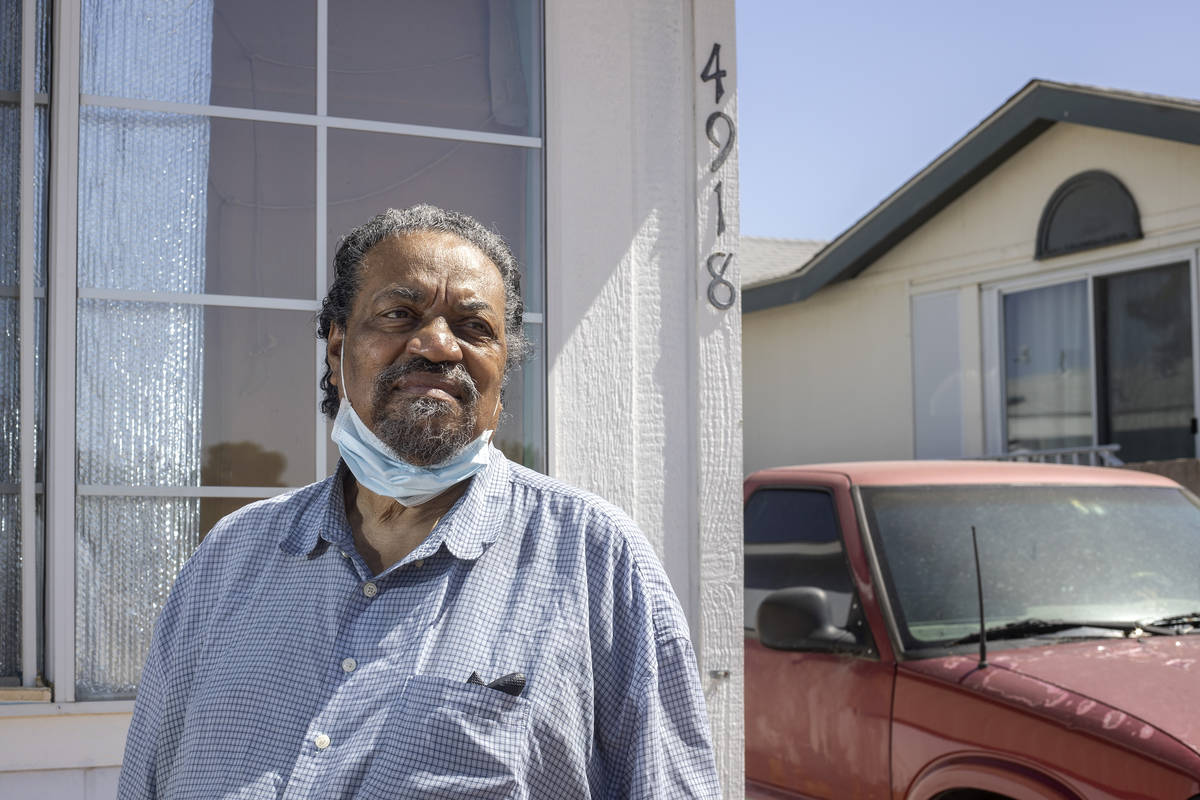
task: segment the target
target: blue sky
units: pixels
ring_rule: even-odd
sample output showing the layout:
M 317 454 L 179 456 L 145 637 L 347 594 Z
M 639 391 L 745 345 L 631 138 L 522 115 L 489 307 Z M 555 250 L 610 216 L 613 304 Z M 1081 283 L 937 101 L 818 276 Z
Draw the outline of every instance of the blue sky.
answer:
M 806 0 L 736 0 L 741 234 L 745 235 L 831 239 L 854 222 L 1035 77 L 1047 79 L 1200 99 L 1200 3 L 1193 0 L 1118 2 L 1110 0 L 1010 0 L 988 3 L 931 1 L 837 3 Z

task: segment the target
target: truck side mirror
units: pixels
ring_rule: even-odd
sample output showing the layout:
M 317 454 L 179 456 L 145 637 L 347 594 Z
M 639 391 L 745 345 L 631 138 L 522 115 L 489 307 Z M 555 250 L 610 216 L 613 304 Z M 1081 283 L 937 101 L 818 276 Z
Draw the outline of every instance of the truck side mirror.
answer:
M 757 626 L 760 642 L 766 647 L 777 650 L 831 652 L 855 648 L 855 636 L 848 631 L 833 625 L 830 620 L 830 605 L 825 591 L 816 587 L 802 586 L 782 589 L 772 592 L 762 601 L 757 613 Z

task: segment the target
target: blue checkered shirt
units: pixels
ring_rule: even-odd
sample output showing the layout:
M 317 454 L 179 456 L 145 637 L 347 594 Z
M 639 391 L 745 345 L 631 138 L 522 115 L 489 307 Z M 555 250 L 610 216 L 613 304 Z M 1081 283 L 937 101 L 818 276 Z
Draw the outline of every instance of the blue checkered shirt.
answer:
M 395 565 L 374 576 L 354 547 L 343 504 L 344 464 L 331 479 L 244 508 L 218 523 L 183 569 L 155 628 L 139 690 L 120 780 L 119 799 L 183 798 L 655 798 L 720 797 L 695 660 L 684 617 L 663 570 L 642 534 L 624 514 L 604 501 L 511 463 L 493 449 L 489 463 L 421 545 Z M 525 674 L 526 685 L 518 696 L 466 681 L 475 672 L 485 684 L 513 671 Z

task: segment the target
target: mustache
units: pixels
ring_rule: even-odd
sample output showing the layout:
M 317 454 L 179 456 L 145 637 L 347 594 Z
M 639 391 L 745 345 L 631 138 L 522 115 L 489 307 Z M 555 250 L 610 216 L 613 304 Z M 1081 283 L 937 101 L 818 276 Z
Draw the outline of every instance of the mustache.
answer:
M 374 389 L 376 397 L 385 396 L 395 383 L 404 377 L 413 373 L 424 373 L 438 375 L 452 382 L 466 401 L 471 402 L 477 401 L 481 393 L 463 363 L 433 362 L 418 355 L 406 362 L 389 365 L 376 376 Z

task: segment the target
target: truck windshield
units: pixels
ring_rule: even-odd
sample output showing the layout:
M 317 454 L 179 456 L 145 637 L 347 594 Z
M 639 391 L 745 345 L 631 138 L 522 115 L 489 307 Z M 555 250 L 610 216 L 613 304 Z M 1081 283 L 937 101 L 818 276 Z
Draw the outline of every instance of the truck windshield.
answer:
M 905 650 L 944 646 L 979 630 L 979 611 L 971 528 L 977 531 L 987 626 L 992 627 L 1025 620 L 1131 623 L 1194 614 L 1200 607 L 1200 509 L 1182 492 L 1166 487 L 996 486 L 864 487 L 860 492 Z M 1122 635 L 1096 627 L 1087 629 L 1093 635 Z M 1002 646 L 1017 646 L 1019 642 L 1006 641 Z

